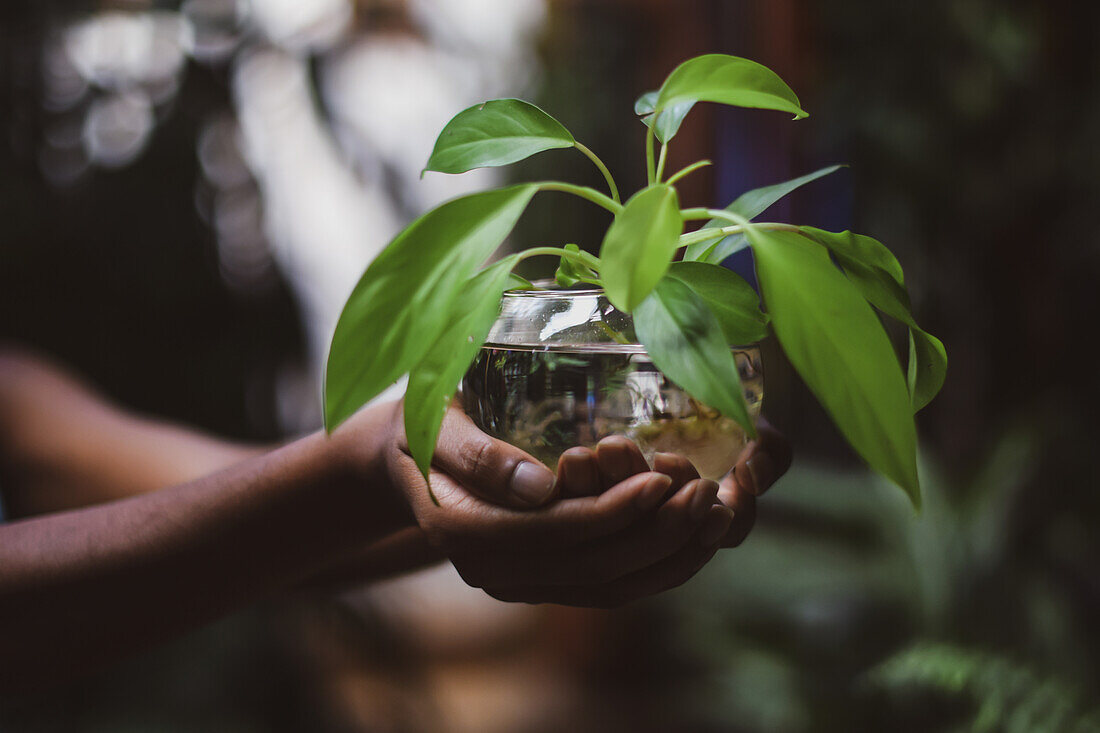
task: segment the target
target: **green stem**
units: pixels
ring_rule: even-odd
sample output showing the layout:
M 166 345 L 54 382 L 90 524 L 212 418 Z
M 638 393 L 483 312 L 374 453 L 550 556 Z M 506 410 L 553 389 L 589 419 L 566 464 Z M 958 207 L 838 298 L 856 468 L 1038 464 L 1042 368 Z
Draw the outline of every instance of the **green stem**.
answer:
M 750 226 L 750 221 L 748 218 L 724 209 L 704 209 L 707 216 L 717 219 L 722 219 L 744 226 Z
M 647 175 L 647 182 L 650 184 L 654 183 L 655 179 L 654 147 L 655 133 L 652 125 L 648 127 L 646 137 L 646 153 Z
M 573 141 L 576 149 L 588 157 L 596 166 L 604 177 L 609 187 L 611 196 L 616 203 L 621 203 L 619 192 L 615 181 L 609 170 L 603 162 L 591 149 L 577 141 Z
M 562 248 L 545 246 L 533 248 L 517 253 L 515 265 L 526 259 L 537 256 L 554 256 L 564 258 L 598 271 L 601 265 L 599 258 L 583 250 L 575 252 Z
M 656 170 L 655 175 L 655 182 L 660 182 L 663 177 L 666 164 L 668 146 L 662 143 Z
M 611 339 L 617 343 L 625 345 L 631 344 L 630 340 L 626 338 L 623 334 L 613 328 L 604 321 L 596 321 L 597 326 L 601 328 Z
M 744 232 L 748 228 L 767 230 L 799 231 L 799 226 L 788 224 L 767 222 L 769 223 L 752 223 L 747 226 L 741 225 L 736 225 L 720 228 L 709 227 L 685 234 L 679 238 L 678 247 L 682 247 L 719 237 L 723 237 Z
M 537 185 L 540 191 L 551 191 L 569 193 L 585 199 L 602 207 L 616 215 L 622 211 L 622 204 L 596 190 L 589 187 L 552 181 L 538 183 Z
M 693 172 L 701 168 L 712 165 L 712 161 L 708 160 L 701 160 L 686 167 L 673 175 L 668 179 L 667 183 L 671 185 Z
M 691 208 L 681 210 L 681 215 L 684 221 L 708 220 L 713 219 L 709 212 L 710 210 L 706 208 Z

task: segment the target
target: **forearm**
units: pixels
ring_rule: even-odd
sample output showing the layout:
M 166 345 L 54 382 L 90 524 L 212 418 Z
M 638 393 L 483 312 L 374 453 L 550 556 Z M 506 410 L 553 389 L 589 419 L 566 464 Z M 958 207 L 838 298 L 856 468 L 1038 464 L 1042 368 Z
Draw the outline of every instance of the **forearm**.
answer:
M 31 685 L 47 682 L 60 670 L 68 672 L 103 662 L 188 629 L 250 601 L 296 584 L 410 523 L 399 500 L 379 486 L 356 485 L 334 468 L 340 462 L 330 459 L 332 446 L 319 434 L 191 483 L 88 509 L 57 514 L 0 526 L 0 669 L 0 686 Z
M 132 415 L 115 407 L 73 375 L 46 360 L 20 352 L 0 350 L 0 458 L 5 474 L 4 491 L 10 516 L 26 516 L 81 507 L 191 481 L 263 452 L 261 448 L 217 439 L 167 423 Z
M 368 583 L 420 569 L 443 561 L 446 557 L 440 550 L 430 545 L 423 531 L 416 527 L 408 527 L 366 546 L 363 550 L 347 556 L 320 571 L 306 580 L 302 585 L 303 589 L 311 590 L 338 591 L 364 585 Z

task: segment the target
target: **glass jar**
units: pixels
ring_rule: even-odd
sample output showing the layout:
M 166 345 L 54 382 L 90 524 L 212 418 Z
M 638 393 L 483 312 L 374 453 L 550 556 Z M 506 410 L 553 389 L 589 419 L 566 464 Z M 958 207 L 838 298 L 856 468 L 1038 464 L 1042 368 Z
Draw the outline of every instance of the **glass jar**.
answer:
M 592 447 L 607 435 L 623 435 L 635 441 L 650 462 L 656 452 L 673 452 L 688 458 L 704 478 L 719 479 L 733 467 L 748 438 L 739 424 L 693 399 L 656 369 L 636 337 L 631 316 L 616 309 L 600 289 L 565 290 L 517 290 L 504 293 L 501 312 L 479 354 L 462 381 L 462 397 L 465 411 L 482 430 L 530 453 L 553 470 L 562 452 L 576 445 Z M 760 412 L 763 390 L 759 349 L 752 347 L 732 347 L 750 413 L 755 418 Z

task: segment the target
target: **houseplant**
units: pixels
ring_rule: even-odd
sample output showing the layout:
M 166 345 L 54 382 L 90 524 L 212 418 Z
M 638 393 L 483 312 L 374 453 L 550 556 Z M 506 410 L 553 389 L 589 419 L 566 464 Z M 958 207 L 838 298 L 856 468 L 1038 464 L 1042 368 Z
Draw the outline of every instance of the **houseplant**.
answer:
M 595 153 L 573 138 L 563 125 L 536 106 L 517 99 L 493 100 L 458 113 L 441 132 L 425 170 L 456 174 L 480 167 L 508 165 L 548 149 L 573 148 L 591 159 L 607 181 L 608 193 L 557 181 L 520 184 L 460 197 L 424 214 L 402 231 L 368 268 L 348 300 L 336 327 L 326 369 L 324 410 L 329 431 L 405 373 L 410 377 L 403 410 L 409 448 L 426 476 L 443 416 L 461 379 L 499 315 L 502 295 L 507 289 L 534 287 L 510 272 L 523 259 L 538 256 L 558 257 L 558 283 L 588 282 L 602 288 L 614 307 L 633 316 L 638 339 L 660 371 L 693 397 L 739 423 L 750 437 L 755 433 L 730 345 L 760 341 L 771 327 L 788 358 L 856 452 L 873 468 L 900 486 L 919 505 L 914 414 L 933 398 L 943 384 L 947 359 L 943 345 L 914 322 L 900 264 L 881 243 L 865 235 L 753 220 L 772 203 L 800 186 L 836 170 L 836 165 L 793 180 L 745 193 L 724 209 L 681 208 L 674 183 L 710 162 L 702 160 L 666 177 L 666 153 L 684 118 L 699 101 L 774 110 L 807 117 L 793 91 L 768 68 L 742 58 L 716 54 L 689 59 L 674 70 L 659 90 L 642 95 L 634 109 L 648 128 L 645 148 L 648 185 L 623 203 L 611 173 Z M 536 193 L 563 192 L 584 198 L 614 215 L 597 257 L 574 246 L 531 248 L 486 265 Z M 719 265 L 727 256 L 746 247 L 752 247 L 765 307 L 744 280 Z M 909 334 L 907 374 L 873 308 L 904 324 Z M 686 222 L 707 222 L 700 230 L 684 233 Z

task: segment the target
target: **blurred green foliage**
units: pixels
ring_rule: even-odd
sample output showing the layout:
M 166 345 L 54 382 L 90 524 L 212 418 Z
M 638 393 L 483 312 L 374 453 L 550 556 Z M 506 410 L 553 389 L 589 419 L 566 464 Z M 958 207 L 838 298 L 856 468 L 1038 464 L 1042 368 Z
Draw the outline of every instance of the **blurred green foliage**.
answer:
M 1040 444 L 1032 431 L 1020 428 L 1005 435 L 968 486 L 954 485 L 927 461 L 921 466 L 927 500 L 919 516 L 880 480 L 863 473 L 838 473 L 816 468 L 796 468 L 767 499 L 767 512 L 744 547 L 720 557 L 700 574 L 700 579 L 667 599 L 678 652 L 707 662 L 703 680 L 689 706 L 707 711 L 709 721 L 738 725 L 738 729 L 779 731 L 875 729 L 888 723 L 896 730 L 945 730 L 973 719 L 974 730 L 1093 730 L 1097 719 L 1085 702 L 1096 688 L 1078 640 L 1093 631 L 1070 613 L 1072 594 L 1052 583 L 1040 566 L 1016 561 L 1010 517 L 1021 508 Z
M 1100 708 L 1089 710 L 1076 686 L 1062 679 L 1041 674 L 1027 665 L 999 655 L 989 654 L 945 644 L 914 644 L 871 672 L 871 684 L 893 691 L 907 692 L 914 687 L 927 687 L 950 694 L 971 697 L 978 705 L 970 725 L 960 726 L 961 730 L 984 731 L 1006 730 L 1015 733 L 1040 733 L 1065 731 L 1094 732 L 1100 730 Z

